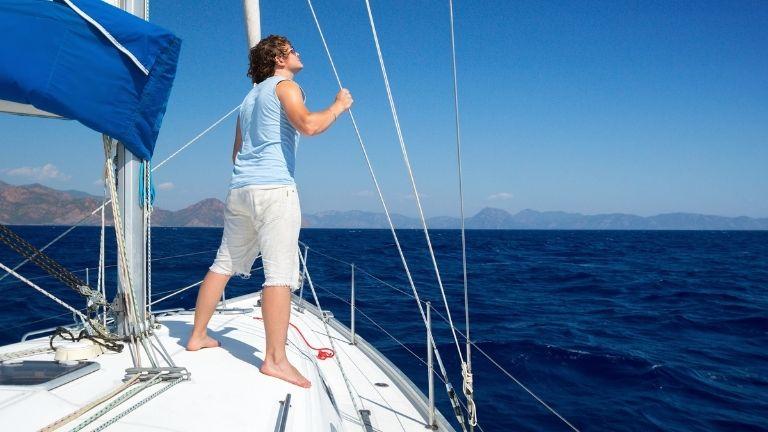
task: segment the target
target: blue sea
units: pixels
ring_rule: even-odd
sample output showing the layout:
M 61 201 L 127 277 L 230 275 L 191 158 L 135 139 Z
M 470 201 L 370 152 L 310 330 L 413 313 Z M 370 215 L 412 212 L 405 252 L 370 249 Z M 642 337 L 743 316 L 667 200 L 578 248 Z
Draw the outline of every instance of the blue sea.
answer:
M 768 431 L 768 232 L 656 231 L 467 231 L 470 303 L 471 339 L 505 369 L 582 431 Z M 414 354 L 426 359 L 425 332 L 389 230 L 303 230 L 302 241 L 309 245 L 308 265 L 322 305 L 347 325 L 349 319 L 350 263 L 355 263 L 357 307 L 401 342 L 390 338 L 359 313 L 357 331 L 397 365 L 425 391 L 427 373 Z M 569 429 L 475 349 L 472 354 L 479 422 L 484 431 L 564 431 Z M 159 228 L 153 230 L 153 285 L 155 297 L 200 280 L 214 256 L 221 234 L 221 229 Z M 26 332 L 71 322 L 71 316 L 51 301 L 10 277 L 0 281 L 0 345 L 16 341 Z M 431 233 L 454 322 L 464 332 L 464 308 L 459 231 L 437 230 Z M 399 232 L 420 295 L 446 316 L 422 231 L 406 230 Z M 50 249 L 50 255 L 85 278 L 84 267 L 96 267 L 98 256 L 98 228 L 78 228 Z M 461 388 L 458 354 L 450 332 L 440 316 L 434 315 L 435 334 L 453 386 Z M 84 305 L 77 296 L 28 263 L 19 272 L 75 304 Z M 30 242 L 40 247 L 62 232 L 65 227 L 13 227 Z M 251 280 L 232 279 L 227 294 L 229 298 L 256 290 L 263 280 L 259 271 Z M 162 303 L 155 308 L 193 307 L 196 289 Z M 448 419 L 451 413 L 443 387 L 436 381 L 440 409 Z M 0 244 L 0 262 L 13 266 L 21 259 Z M 108 241 L 107 264 L 115 264 L 113 240 Z M 112 292 L 117 278 L 112 266 L 106 278 Z M 96 269 L 90 270 L 90 282 L 95 285 Z

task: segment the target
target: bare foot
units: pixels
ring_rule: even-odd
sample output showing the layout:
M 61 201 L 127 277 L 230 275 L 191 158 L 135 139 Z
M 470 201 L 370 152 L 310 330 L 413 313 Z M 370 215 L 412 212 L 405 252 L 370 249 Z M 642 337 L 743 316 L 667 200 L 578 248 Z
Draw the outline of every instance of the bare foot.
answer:
M 203 337 L 195 337 L 191 335 L 186 347 L 186 350 L 191 351 L 196 351 L 205 348 L 212 348 L 221 346 L 220 342 L 207 335 Z
M 286 360 L 284 362 L 278 363 L 271 362 L 265 359 L 260 369 L 261 373 L 280 379 L 304 388 L 311 388 L 311 382 L 304 377 L 297 369 Z

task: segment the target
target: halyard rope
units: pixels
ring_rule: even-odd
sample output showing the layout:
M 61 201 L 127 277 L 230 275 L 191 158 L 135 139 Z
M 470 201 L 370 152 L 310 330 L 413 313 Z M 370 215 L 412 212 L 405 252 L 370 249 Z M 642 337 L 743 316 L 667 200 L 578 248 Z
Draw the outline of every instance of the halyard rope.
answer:
M 106 269 L 105 246 L 105 238 L 106 222 L 105 217 L 106 195 L 106 187 L 104 185 L 102 198 L 103 204 L 100 209 L 101 217 L 100 237 L 99 248 L 99 260 L 98 269 L 97 288 L 101 293 L 106 300 Z M 102 323 L 106 328 L 107 312 L 107 308 L 105 307 L 103 311 L 102 319 Z
M 40 354 L 46 354 L 55 351 L 48 346 L 44 347 L 34 348 L 18 351 L 0 354 L 0 362 L 4 362 L 4 361 L 27 357 Z
M 105 202 L 103 205 L 98 208 L 94 210 L 88 215 L 87 215 L 81 219 L 74 225 L 58 236 L 41 248 L 39 248 L 39 252 L 42 252 L 65 236 L 75 228 L 81 224 L 99 211 L 103 209 L 106 204 Z M 31 257 L 27 258 L 17 265 L 12 269 L 17 270 L 31 260 Z M 6 278 L 8 274 L 0 276 L 0 281 Z
M 330 331 L 326 317 L 323 314 L 323 310 L 321 306 L 310 275 L 302 254 L 298 251 L 299 258 L 303 266 L 303 272 L 313 295 L 317 308 L 320 312 L 326 335 L 331 346 L 331 350 L 335 353 L 337 351 L 335 347 L 334 340 L 330 335 Z M 338 356 L 332 356 L 335 360 L 343 378 L 356 414 L 357 419 L 359 420 L 361 425 L 364 424 L 353 390 L 345 371 Z
M 220 118 L 215 122 L 192 139 L 182 146 L 169 156 L 165 159 L 153 167 L 151 171 L 153 172 L 161 167 L 167 163 L 171 159 L 184 150 L 222 122 L 240 108 L 239 104 L 231 110 Z
M 476 349 L 493 364 L 532 397 L 553 414 L 560 419 L 574 431 L 579 430 L 553 408 L 504 368 L 494 359 L 477 345 L 470 340 L 471 345 Z M 427 365 L 426 361 L 424 360 L 390 333 L 358 307 L 356 307 L 357 313 L 359 313 L 367 319 L 375 326 L 412 355 L 425 365 Z M 401 293 L 406 294 L 404 291 L 385 281 L 375 276 L 356 265 L 356 271 L 367 275 L 378 282 L 388 287 Z M 352 305 L 349 301 L 341 297 L 320 285 L 316 284 L 314 286 L 333 296 L 347 305 Z M 345 261 L 322 252 L 316 249 L 310 249 L 315 253 L 343 264 L 350 265 L 351 263 Z M 448 319 L 433 306 L 431 310 L 447 324 L 449 324 Z M 457 334 L 466 340 L 469 339 L 457 328 Z M 445 384 L 445 380 L 438 375 L 438 378 Z
M 92 415 L 70 430 L 70 432 L 75 432 L 80 431 L 112 409 L 138 393 L 154 384 L 161 379 L 162 375 L 158 374 L 152 378 L 137 387 L 132 388 L 125 391 L 117 397 Z
M 449 321 L 452 323 L 451 315 L 441 277 L 436 260 L 424 214 L 411 165 L 409 159 L 401 128 L 384 61 L 371 9 L 369 0 L 365 0 L 370 25 L 383 78 L 390 107 L 404 162 L 406 166 L 418 210 L 421 223 L 424 233 L 433 266 Z M 452 332 L 459 356 L 463 363 L 464 360 L 455 331 L 452 325 Z
M 151 315 L 152 285 L 152 247 L 151 224 L 151 218 L 153 210 L 153 200 L 154 196 L 152 191 L 151 161 L 145 161 L 142 165 L 144 172 L 142 173 L 144 177 L 144 185 L 143 208 L 145 220 L 144 253 L 145 253 L 147 293 L 146 312 Z
M 161 162 L 152 168 L 152 172 L 158 169 L 181 152 L 217 126 L 241 107 L 238 105 L 196 136 L 176 150 L 176 151 Z M 38 250 L 43 251 L 52 245 L 56 243 L 98 212 L 103 210 L 107 205 L 111 203 L 111 199 L 109 199 L 100 206 L 93 210 L 87 215 L 83 217 L 65 231 L 41 248 Z M 30 259 L 26 259 L 12 268 L 16 270 L 28 262 Z M 8 274 L 0 275 L 0 281 L 6 278 Z
M 128 267 L 128 261 L 127 254 L 124 243 L 125 239 L 122 225 L 120 207 L 117 198 L 118 194 L 116 188 L 116 183 L 114 177 L 114 167 L 112 161 L 112 153 L 113 139 L 106 135 L 102 135 L 103 140 L 105 157 L 105 176 L 107 185 L 110 193 L 116 241 L 118 250 L 118 275 L 124 290 L 126 315 L 128 315 L 127 332 L 133 344 L 136 348 L 134 359 L 134 364 L 137 368 L 141 366 L 141 356 L 138 350 L 137 340 L 142 339 L 144 323 L 140 320 L 133 294 L 133 285 Z M 139 326 L 140 330 L 137 335 L 135 326 Z
M 32 282 L 5 265 L 0 261 L 0 268 L 6 271 L 21 281 L 25 283 L 39 292 L 57 303 L 82 319 L 86 321 L 90 320 L 82 313 L 57 297 Z
M 82 295 L 91 298 L 96 304 L 103 304 L 106 300 L 98 298 L 97 292 L 90 289 L 85 282 L 51 257 L 36 248 L 17 234 L 4 225 L 0 223 L 0 240 L 20 255 L 25 257 L 46 272 Z
M 428 363 L 411 349 L 389 332 L 386 329 L 358 307 L 356 307 L 357 314 L 358 312 L 369 321 L 383 333 L 385 334 L 396 343 L 413 356 L 424 365 L 428 367 Z M 328 289 L 316 283 L 315 286 L 344 303 L 351 306 L 351 302 L 350 301 L 339 296 Z M 463 402 L 459 399 L 458 402 L 464 410 L 468 412 L 467 408 Z M 446 384 L 445 380 L 438 374 L 434 375 L 444 384 Z M 482 426 L 478 423 L 476 426 L 482 431 Z M 440 315 L 443 320 L 447 323 L 448 322 L 443 315 Z M 433 307 L 432 311 L 436 311 Z
M 126 389 L 133 384 L 139 379 L 140 375 L 136 374 L 131 379 L 91 402 L 79 409 L 67 415 L 40 429 L 40 432 L 46 432 L 53 431 L 81 416 L 88 411 L 89 411 L 100 404 L 110 399 Z
M 470 328 L 469 312 L 466 246 L 464 200 L 461 143 L 458 92 L 458 85 L 456 59 L 453 1 L 449 0 L 450 36 L 452 60 L 453 82 L 457 160 L 458 181 L 459 191 L 462 258 L 463 281 L 464 291 L 464 302 L 466 342 L 466 361 L 462 363 L 463 391 L 467 402 L 468 414 L 468 423 L 472 426 L 477 426 L 477 417 L 476 406 L 474 402 L 473 377 L 471 361 Z
M 92 432 L 98 432 L 103 430 L 115 423 L 123 417 L 127 415 L 146 403 L 177 384 L 178 384 L 184 380 L 184 378 L 180 377 L 169 382 L 163 387 L 141 400 L 109 420 L 105 423 L 96 428 Z
M 368 155 L 366 148 L 353 114 L 352 110 L 348 111 L 359 143 L 370 174 L 381 203 L 403 266 L 416 300 L 422 320 L 426 327 L 427 320 L 418 293 L 393 224 L 391 216 Z M 463 429 L 465 428 L 463 419 L 458 406 L 453 387 L 448 380 L 447 373 L 436 345 L 432 343 L 435 349 L 435 355 L 440 371 L 445 379 L 447 391 L 455 412 Z M 312 4 L 312 0 L 307 0 L 311 12 L 339 88 L 343 87 L 337 70 Z M 454 333 L 459 356 L 463 356 Z M 409 173 L 414 187 L 413 176 L 408 163 Z M 440 284 L 441 291 L 443 291 L 442 283 L 438 274 L 438 280 Z M 433 262 L 437 270 L 437 265 L 432 254 Z M 369 16 L 373 25 L 373 23 L 369 7 Z M 374 27 L 374 38 L 377 38 Z M 388 89 L 389 89 L 388 81 L 385 81 Z M 403 155 L 407 159 L 407 152 Z M 377 47 L 379 41 L 376 39 Z M 398 124 L 398 135 L 399 133 L 399 122 Z M 430 243 L 430 252 L 432 251 Z M 428 243 L 429 238 L 427 233 Z

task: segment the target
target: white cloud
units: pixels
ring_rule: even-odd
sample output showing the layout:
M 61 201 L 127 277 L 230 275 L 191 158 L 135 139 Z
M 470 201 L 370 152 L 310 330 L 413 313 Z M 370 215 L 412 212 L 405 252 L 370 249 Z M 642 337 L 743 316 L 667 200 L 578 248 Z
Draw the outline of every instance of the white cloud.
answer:
M 416 201 L 416 196 L 412 193 L 410 193 L 405 195 L 402 197 L 406 200 L 412 201 Z M 422 200 L 430 198 L 430 195 L 422 192 L 419 192 L 419 196 L 420 200 Z
M 22 167 L 3 170 L 6 175 L 27 178 L 38 181 L 53 180 L 59 180 L 64 181 L 69 180 L 71 176 L 64 174 L 54 165 L 50 163 L 48 163 L 40 167 Z
M 158 189 L 163 190 L 171 190 L 175 188 L 175 187 L 174 183 L 170 182 L 163 182 L 165 183 L 161 183 L 158 185 Z
M 486 198 L 488 199 L 486 200 L 493 200 L 491 201 L 502 200 L 508 200 L 513 198 L 513 194 L 508 192 L 500 192 L 492 194 Z

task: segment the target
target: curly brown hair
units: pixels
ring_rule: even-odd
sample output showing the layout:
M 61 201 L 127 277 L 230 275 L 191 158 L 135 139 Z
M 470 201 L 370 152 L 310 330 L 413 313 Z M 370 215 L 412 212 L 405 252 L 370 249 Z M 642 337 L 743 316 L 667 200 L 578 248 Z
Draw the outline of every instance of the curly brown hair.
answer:
M 287 38 L 277 35 L 270 35 L 260 41 L 257 45 L 250 49 L 249 56 L 249 67 L 247 75 L 257 84 L 274 75 L 275 71 L 277 57 L 286 57 L 289 55 L 291 44 Z

